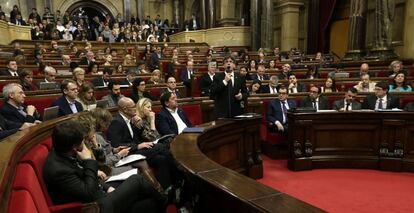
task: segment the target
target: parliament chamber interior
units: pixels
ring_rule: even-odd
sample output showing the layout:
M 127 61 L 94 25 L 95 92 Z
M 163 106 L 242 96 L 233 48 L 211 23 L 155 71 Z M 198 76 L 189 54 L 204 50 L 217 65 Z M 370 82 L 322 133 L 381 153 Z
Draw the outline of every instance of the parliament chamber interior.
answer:
M 414 205 L 414 121 L 414 32 L 411 28 L 414 24 L 414 0 L 153 0 L 149 1 L 139 0 L 0 0 L 0 212 L 14 213 L 83 212 L 166 212 L 170 213 L 211 212 L 412 212 Z

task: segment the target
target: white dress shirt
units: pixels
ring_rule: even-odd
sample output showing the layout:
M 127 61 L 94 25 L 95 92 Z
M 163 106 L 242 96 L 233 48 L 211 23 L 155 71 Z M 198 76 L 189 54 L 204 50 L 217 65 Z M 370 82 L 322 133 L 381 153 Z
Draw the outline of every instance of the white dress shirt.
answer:
M 385 96 L 381 98 L 377 98 L 375 106 L 375 110 L 378 110 L 379 108 L 379 100 L 382 99 L 382 109 L 386 109 L 387 107 L 387 95 L 385 95 Z
M 178 129 L 178 134 L 180 134 L 187 126 L 181 118 L 178 113 L 177 114 L 178 109 L 175 109 L 174 111 L 168 108 L 167 108 L 170 113 L 173 117 L 177 125 Z
M 120 114 L 122 118 L 123 118 L 126 123 L 130 133 L 132 139 L 134 136 L 134 135 L 131 124 L 131 120 L 126 117 L 121 113 Z

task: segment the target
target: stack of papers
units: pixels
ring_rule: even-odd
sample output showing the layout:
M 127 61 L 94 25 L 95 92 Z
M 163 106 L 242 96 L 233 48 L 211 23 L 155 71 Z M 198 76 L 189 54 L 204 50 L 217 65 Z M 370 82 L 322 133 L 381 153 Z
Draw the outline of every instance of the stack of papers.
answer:
M 134 155 L 129 155 L 122 159 L 118 161 L 115 165 L 115 167 L 117 167 L 125 165 L 130 163 L 133 162 L 141 160 L 146 159 L 146 157 L 142 155 L 138 154 L 132 154 Z

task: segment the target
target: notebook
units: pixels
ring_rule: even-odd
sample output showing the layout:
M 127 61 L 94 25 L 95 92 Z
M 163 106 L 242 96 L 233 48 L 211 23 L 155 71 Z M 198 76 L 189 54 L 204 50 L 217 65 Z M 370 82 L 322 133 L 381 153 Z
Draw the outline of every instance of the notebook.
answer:
M 52 106 L 54 107 L 45 108 L 44 110 L 43 121 L 45 121 L 53 119 L 59 117 L 59 106 Z

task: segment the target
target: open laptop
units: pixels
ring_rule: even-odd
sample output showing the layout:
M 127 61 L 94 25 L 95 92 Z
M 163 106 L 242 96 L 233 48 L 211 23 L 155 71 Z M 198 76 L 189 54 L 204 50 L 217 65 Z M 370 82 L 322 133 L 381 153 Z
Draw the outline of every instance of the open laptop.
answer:
M 59 106 L 52 106 L 54 107 L 49 107 L 44 109 L 43 121 L 52 120 L 50 119 L 58 118 L 59 116 Z
M 108 107 L 108 100 L 98 100 L 96 103 L 96 107 L 99 108 L 103 108 L 104 109 Z
M 50 90 L 57 89 L 58 87 L 57 83 L 55 82 L 40 82 L 39 87 L 40 90 Z

